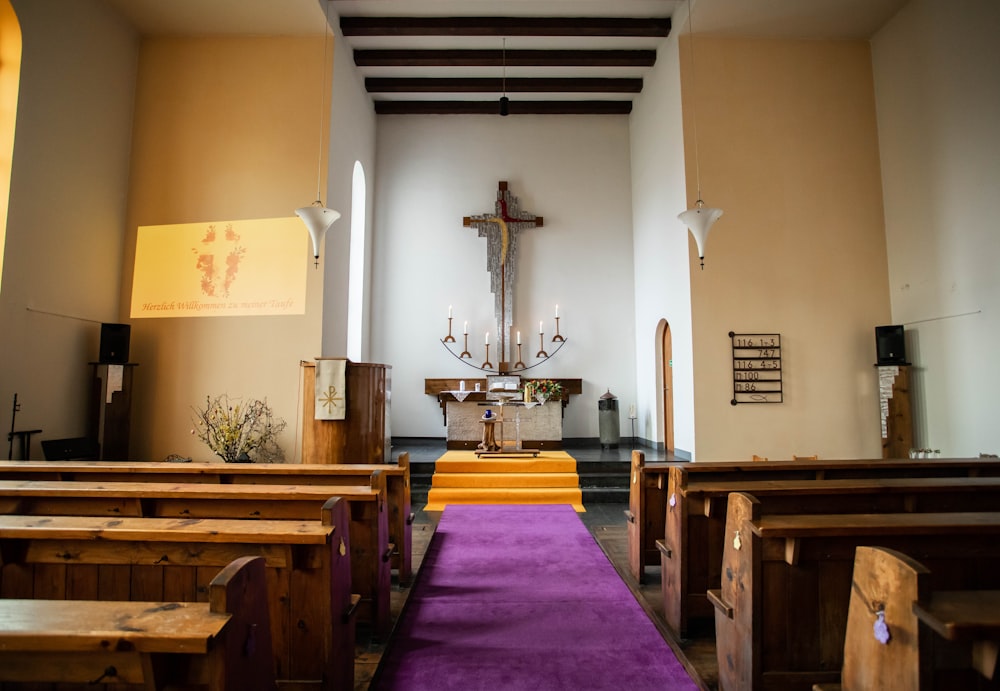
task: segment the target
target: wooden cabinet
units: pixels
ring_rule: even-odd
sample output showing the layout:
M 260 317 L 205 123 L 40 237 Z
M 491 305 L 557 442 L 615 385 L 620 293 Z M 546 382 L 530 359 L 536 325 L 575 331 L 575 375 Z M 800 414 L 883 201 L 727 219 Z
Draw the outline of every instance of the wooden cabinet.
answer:
M 350 463 L 388 463 L 391 459 L 390 407 L 391 389 L 391 366 L 371 363 L 346 362 L 346 418 L 342 420 L 315 420 L 315 384 L 316 366 L 314 362 L 302 362 L 303 417 L 302 462 L 335 464 Z

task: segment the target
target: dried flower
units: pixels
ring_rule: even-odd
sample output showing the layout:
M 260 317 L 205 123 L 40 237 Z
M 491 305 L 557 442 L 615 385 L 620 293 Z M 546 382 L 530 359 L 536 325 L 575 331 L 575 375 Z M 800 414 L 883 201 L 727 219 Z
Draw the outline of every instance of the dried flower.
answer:
M 263 400 L 253 399 L 244 404 L 240 398 L 232 402 L 227 393 L 214 397 L 206 396 L 206 406 L 202 409 L 195 408 L 195 433 L 212 451 L 226 462 L 271 462 L 284 460 L 284 452 L 277 443 L 277 436 L 286 428 L 286 422 L 280 418 L 275 419 L 269 405 Z

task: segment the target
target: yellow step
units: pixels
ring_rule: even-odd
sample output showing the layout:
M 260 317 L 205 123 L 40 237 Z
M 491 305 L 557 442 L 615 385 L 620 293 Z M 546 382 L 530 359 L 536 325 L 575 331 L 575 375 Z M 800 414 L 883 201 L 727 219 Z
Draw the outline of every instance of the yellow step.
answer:
M 432 478 L 432 486 L 436 488 L 481 487 L 488 487 L 501 488 L 505 487 L 516 488 L 534 487 L 543 488 L 579 488 L 579 476 L 575 473 L 448 473 L 436 472 Z
M 435 473 L 576 473 L 576 460 L 571 458 L 519 458 L 515 459 L 505 458 L 485 458 L 478 459 L 473 456 L 471 459 L 458 459 L 440 458 L 435 463 Z
M 441 511 L 449 504 L 570 504 L 579 512 L 583 511 L 581 489 L 574 488 L 432 488 L 428 495 L 427 511 Z

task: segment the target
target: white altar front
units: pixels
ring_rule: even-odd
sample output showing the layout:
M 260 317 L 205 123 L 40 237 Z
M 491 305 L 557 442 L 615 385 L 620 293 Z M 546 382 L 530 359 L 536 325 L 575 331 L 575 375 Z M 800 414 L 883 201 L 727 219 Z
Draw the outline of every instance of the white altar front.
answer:
M 521 402 L 508 402 L 503 405 L 503 441 L 512 442 L 519 438 L 524 448 L 553 449 L 561 448 L 562 438 L 562 404 L 556 401 L 543 404 L 526 405 Z M 447 449 L 474 449 L 483 439 L 483 425 L 481 421 L 486 410 L 491 410 L 494 417 L 500 414 L 499 405 L 494 402 L 470 401 L 448 401 L 446 407 Z

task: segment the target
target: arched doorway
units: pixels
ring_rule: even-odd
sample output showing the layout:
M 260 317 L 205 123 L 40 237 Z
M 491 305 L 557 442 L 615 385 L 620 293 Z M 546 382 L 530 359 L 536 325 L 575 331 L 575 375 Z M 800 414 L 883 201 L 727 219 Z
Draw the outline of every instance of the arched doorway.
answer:
M 664 446 L 667 453 L 672 453 L 674 449 L 673 389 L 672 337 L 669 323 L 663 319 L 659 324 L 657 341 L 658 363 L 657 369 L 660 373 L 660 388 L 659 397 L 661 404 Z

